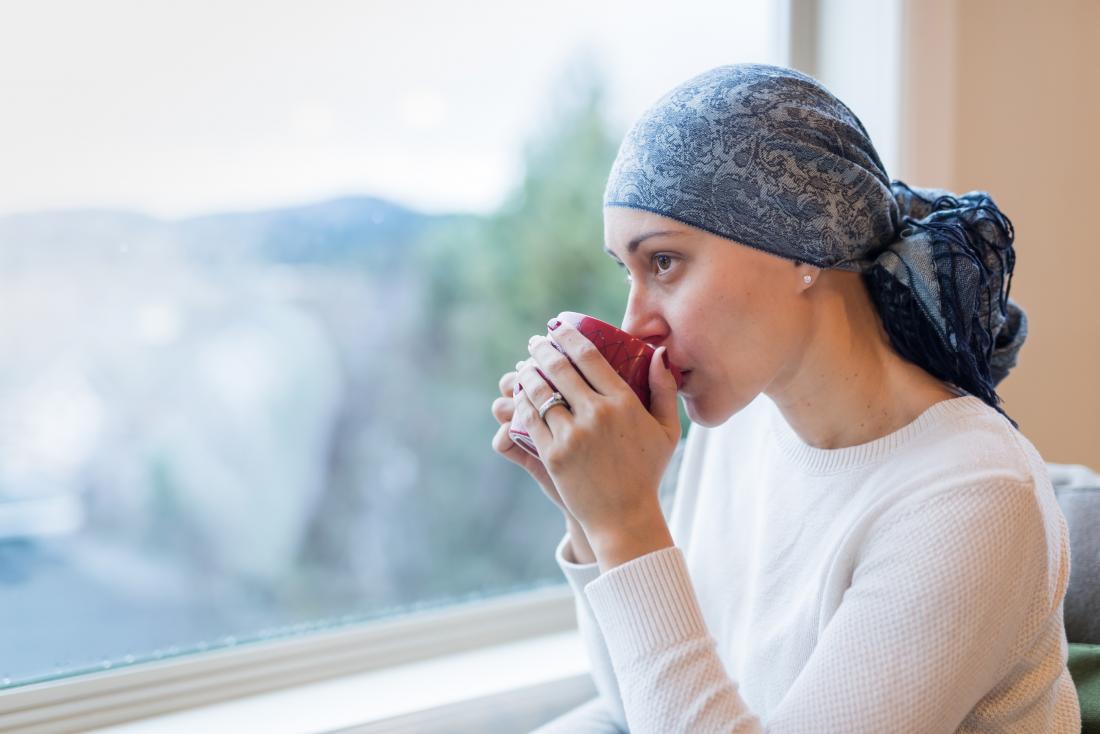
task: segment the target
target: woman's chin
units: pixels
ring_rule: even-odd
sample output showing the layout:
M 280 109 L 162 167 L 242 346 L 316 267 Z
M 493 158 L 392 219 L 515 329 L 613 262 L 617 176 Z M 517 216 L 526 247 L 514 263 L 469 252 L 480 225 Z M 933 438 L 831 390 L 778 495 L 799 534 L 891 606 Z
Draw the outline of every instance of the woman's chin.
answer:
M 685 410 L 691 422 L 707 428 L 716 426 L 724 422 L 724 418 L 713 415 L 706 409 L 706 405 L 701 403 L 696 398 L 681 396 L 684 402 Z
M 716 405 L 713 400 L 709 402 L 698 396 L 689 396 L 681 394 L 684 404 L 685 410 L 691 422 L 707 428 L 715 427 L 724 423 L 745 405 L 728 406 Z

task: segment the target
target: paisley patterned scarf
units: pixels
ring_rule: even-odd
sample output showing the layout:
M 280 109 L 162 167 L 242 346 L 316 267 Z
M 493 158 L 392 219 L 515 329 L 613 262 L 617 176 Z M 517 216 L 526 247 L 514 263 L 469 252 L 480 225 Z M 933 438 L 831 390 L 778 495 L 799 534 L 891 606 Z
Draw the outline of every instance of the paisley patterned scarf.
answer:
M 861 273 L 896 351 L 938 378 L 973 394 L 1004 414 L 994 388 L 1014 365 L 1028 329 L 1025 312 L 1008 297 L 1015 258 L 1013 227 L 986 192 L 974 191 L 958 196 L 943 190 L 918 188 L 890 179 L 859 118 L 818 81 L 790 68 L 748 63 L 717 67 L 692 78 L 665 94 L 632 125 L 620 147 L 604 193 L 604 206 L 630 207 L 658 213 L 741 244 L 799 262 Z

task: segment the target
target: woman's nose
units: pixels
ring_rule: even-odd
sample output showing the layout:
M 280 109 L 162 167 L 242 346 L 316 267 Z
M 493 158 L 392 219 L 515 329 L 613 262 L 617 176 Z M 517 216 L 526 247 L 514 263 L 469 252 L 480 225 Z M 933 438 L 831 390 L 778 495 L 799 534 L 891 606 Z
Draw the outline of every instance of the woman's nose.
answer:
M 632 293 L 628 300 L 621 328 L 625 332 L 649 342 L 659 341 L 667 334 L 667 325 L 656 308 L 639 296 Z

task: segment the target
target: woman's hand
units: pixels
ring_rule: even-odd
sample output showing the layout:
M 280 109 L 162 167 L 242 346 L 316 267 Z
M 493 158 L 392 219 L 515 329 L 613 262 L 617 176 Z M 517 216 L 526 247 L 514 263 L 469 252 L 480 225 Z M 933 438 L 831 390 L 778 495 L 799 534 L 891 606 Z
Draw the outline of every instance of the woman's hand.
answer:
M 659 483 L 677 445 L 681 430 L 677 407 L 677 386 L 664 361 L 664 346 L 655 351 L 649 366 L 651 401 L 650 412 L 586 336 L 564 321 L 552 334 L 565 353 L 559 352 L 545 336 L 533 336 L 528 344 L 532 359 L 519 370 L 520 391 L 516 396 L 514 413 L 522 419 L 565 509 L 576 518 L 599 557 L 601 545 L 608 549 L 621 548 L 626 541 L 651 540 L 659 526 L 664 528 L 660 542 L 670 544 L 658 497 Z M 549 380 L 570 404 L 550 408 L 541 420 L 537 410 L 553 393 Z
M 490 409 L 501 425 L 492 441 L 493 448 L 507 459 L 523 467 L 538 483 L 544 492 L 562 511 L 565 517 L 574 562 L 583 563 L 591 563 L 595 561 L 595 557 L 583 529 L 566 508 L 551 478 L 540 460 L 518 446 L 508 435 L 516 401 L 513 395 L 518 371 L 514 371 L 504 374 L 499 382 L 499 388 L 503 397 L 495 399 Z
M 542 461 L 524 450 L 509 437 L 516 399 L 513 394 L 519 372 L 513 371 L 503 375 L 498 384 L 502 397 L 495 399 L 491 407 L 491 412 L 501 425 L 492 440 L 492 448 L 505 458 L 526 470 L 537 482 L 545 494 L 565 513 L 567 521 L 572 519 L 554 483 Z

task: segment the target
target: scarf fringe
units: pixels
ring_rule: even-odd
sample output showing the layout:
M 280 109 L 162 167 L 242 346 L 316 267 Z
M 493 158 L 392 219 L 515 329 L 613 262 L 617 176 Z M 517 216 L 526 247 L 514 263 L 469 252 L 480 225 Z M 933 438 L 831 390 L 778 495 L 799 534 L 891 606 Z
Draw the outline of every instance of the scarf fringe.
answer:
M 938 378 L 949 382 L 978 397 L 1002 414 L 1018 429 L 1018 424 L 1002 410 L 991 371 L 995 339 L 992 308 L 999 309 L 1002 326 L 1008 319 L 1008 298 L 1015 261 L 1013 225 L 984 192 L 974 192 L 958 197 L 944 194 L 931 201 L 921 197 L 899 180 L 892 185 L 903 187 L 932 208 L 921 220 L 905 215 L 899 237 L 907 237 L 919 230 L 927 234 L 931 242 L 946 332 L 941 334 L 913 294 L 884 267 L 875 264 L 864 276 L 894 347 L 905 358 L 921 366 Z M 978 273 L 979 284 L 976 303 L 968 303 L 958 286 L 960 268 Z

